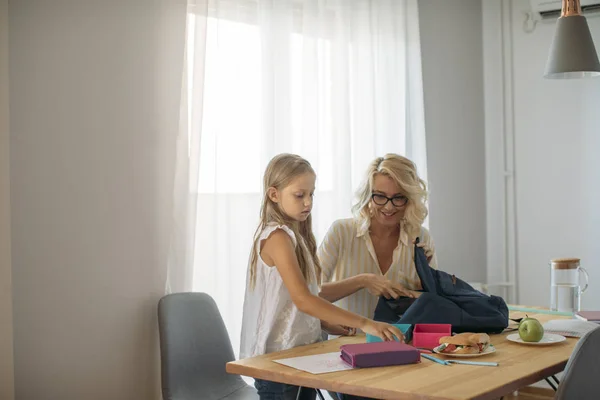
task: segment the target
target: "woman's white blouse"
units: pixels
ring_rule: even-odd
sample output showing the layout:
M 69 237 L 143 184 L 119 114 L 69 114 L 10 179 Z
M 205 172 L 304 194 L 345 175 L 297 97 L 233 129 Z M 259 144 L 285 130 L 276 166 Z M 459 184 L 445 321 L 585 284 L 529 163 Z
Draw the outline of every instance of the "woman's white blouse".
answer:
M 361 231 L 353 218 L 336 220 L 330 228 L 318 250 L 318 254 L 322 270 L 322 283 L 334 282 L 365 273 L 371 273 L 383 276 L 412 290 L 418 290 L 422 289 L 414 262 L 414 247 L 405 230 L 401 229 L 398 245 L 393 253 L 393 259 L 389 270 L 383 275 L 368 231 Z M 371 294 L 367 289 L 362 289 L 357 292 L 334 303 L 344 309 L 372 319 L 379 297 Z M 437 269 L 437 258 L 435 254 L 433 242 L 427 229 L 422 226 L 420 241 L 426 243 L 434 253 L 430 266 Z

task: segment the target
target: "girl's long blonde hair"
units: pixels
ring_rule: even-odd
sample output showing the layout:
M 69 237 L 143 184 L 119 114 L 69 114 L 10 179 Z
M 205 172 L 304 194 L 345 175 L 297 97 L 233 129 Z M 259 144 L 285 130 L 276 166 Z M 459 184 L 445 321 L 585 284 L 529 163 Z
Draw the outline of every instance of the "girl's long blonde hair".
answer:
M 428 214 L 426 205 L 427 197 L 427 189 L 426 184 L 417 174 L 416 166 L 411 160 L 396 154 L 391 153 L 375 159 L 369 166 L 365 177 L 356 193 L 358 199 L 351 209 L 358 224 L 359 232 L 366 232 L 369 228 L 371 222 L 370 205 L 374 179 L 378 173 L 389 177 L 397 183 L 403 195 L 409 199 L 405 207 L 403 228 L 411 238 L 417 237 L 420 233 L 421 226 Z
M 312 231 L 312 214 L 304 221 L 300 222 L 293 220 L 284 213 L 279 206 L 268 197 L 268 189 L 272 187 L 278 190 L 282 190 L 291 183 L 293 179 L 305 173 L 311 173 L 316 175 L 312 167 L 308 161 L 297 155 L 284 153 L 276 156 L 270 161 L 264 174 L 263 183 L 263 199 L 260 214 L 260 222 L 255 233 L 250 258 L 249 276 L 250 280 L 250 288 L 254 288 L 256 280 L 256 266 L 259 254 L 259 241 L 261 233 L 268 224 L 272 223 L 288 226 L 293 232 L 297 240 L 295 251 L 299 266 L 303 276 L 309 284 L 314 278 L 320 284 L 321 269 L 316 253 L 317 249 L 316 240 Z M 314 276 L 308 269 L 311 260 L 315 267 Z

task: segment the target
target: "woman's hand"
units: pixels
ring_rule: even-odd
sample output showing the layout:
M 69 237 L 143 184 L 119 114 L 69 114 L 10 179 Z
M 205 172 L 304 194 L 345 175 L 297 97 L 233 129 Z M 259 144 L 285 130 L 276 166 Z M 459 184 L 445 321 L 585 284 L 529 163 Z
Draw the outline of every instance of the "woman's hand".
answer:
M 325 321 L 321 321 L 321 327 L 324 331 L 330 335 L 341 336 L 354 336 L 356 333 L 356 329 L 350 327 L 339 325 L 331 324 Z
M 372 294 L 376 296 L 383 296 L 388 299 L 392 298 L 396 299 L 401 296 L 410 297 L 414 297 L 412 292 L 400 284 L 395 283 L 381 275 L 367 273 L 362 275 L 364 281 L 362 286 L 365 288 Z
M 432 249 L 427 244 L 423 242 L 419 242 L 417 245 L 417 247 L 419 247 L 423 249 L 427 259 L 428 264 L 432 259 L 434 254 Z M 414 244 L 416 240 L 413 240 L 413 244 Z
M 394 337 L 395 335 L 401 343 L 404 341 L 404 336 L 400 330 L 396 327 L 392 325 L 386 323 L 373 321 L 374 320 L 367 319 L 361 329 L 364 332 L 378 337 L 385 341 L 391 341 L 395 340 Z

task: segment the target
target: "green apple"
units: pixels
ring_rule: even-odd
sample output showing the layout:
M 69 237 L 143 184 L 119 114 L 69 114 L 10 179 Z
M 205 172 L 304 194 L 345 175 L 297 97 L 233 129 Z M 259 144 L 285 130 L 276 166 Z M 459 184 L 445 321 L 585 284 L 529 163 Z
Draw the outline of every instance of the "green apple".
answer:
M 518 330 L 520 338 L 525 342 L 539 342 L 543 337 L 544 333 L 544 329 L 541 323 L 537 319 L 533 318 L 525 317 L 519 324 Z

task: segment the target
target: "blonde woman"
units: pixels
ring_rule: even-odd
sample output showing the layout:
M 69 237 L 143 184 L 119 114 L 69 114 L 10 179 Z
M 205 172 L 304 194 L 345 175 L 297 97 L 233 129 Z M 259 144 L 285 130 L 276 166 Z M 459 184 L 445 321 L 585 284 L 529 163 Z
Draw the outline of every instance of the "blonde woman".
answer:
M 358 201 L 352 208 L 354 218 L 337 220 L 333 223 L 318 250 L 322 273 L 322 283 L 320 296 L 344 309 L 361 315 L 367 318 L 372 318 L 380 295 L 393 299 L 402 296 L 418 297 L 422 288 L 414 264 L 414 240 L 420 238 L 419 246 L 424 248 L 431 267 L 437 268 L 437 261 L 431 236 L 422 224 L 428 213 L 426 206 L 427 192 L 425 182 L 418 176 L 415 165 L 411 160 L 396 154 L 388 154 L 377 158 L 370 164 L 363 182 L 357 192 Z

